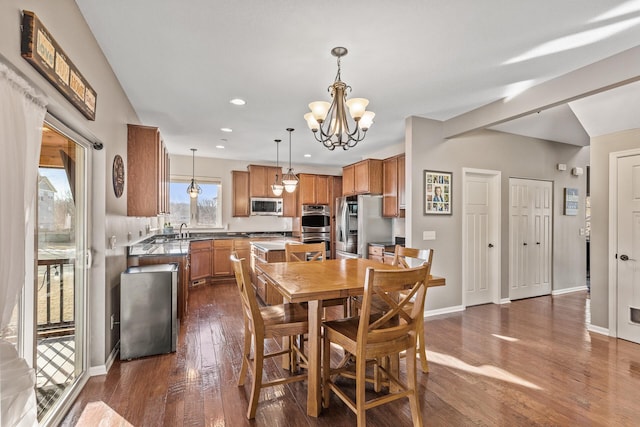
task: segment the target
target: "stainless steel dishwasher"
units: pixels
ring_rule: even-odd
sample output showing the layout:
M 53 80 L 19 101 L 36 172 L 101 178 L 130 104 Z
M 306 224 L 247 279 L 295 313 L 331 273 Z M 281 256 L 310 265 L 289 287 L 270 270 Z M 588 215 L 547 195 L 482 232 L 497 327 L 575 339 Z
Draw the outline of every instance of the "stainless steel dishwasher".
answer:
M 147 356 L 167 353 L 176 351 L 179 322 L 177 318 L 177 304 L 178 264 L 174 263 L 131 267 L 121 274 L 121 283 L 120 306 L 121 310 L 120 323 L 120 359 L 124 360 Z

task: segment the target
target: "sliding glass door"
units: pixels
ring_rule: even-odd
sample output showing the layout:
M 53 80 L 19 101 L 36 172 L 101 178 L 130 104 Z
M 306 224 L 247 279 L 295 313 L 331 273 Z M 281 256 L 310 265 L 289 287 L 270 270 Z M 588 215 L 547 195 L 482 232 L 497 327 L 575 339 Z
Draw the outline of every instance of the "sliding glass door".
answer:
M 85 343 L 86 274 L 85 261 L 86 247 L 86 149 L 51 126 L 44 124 L 39 169 L 37 196 L 35 289 L 33 297 L 35 301 L 33 330 L 35 335 L 34 354 L 34 366 L 36 373 L 36 397 L 38 405 L 38 419 L 42 424 L 54 418 L 86 370 Z

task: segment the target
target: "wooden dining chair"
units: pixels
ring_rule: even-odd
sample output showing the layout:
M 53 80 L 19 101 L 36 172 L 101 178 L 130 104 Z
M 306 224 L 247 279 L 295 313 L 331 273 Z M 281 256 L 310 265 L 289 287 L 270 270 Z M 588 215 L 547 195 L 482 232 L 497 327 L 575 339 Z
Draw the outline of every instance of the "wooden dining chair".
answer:
M 298 357 L 308 364 L 307 358 L 295 343 L 294 337 L 308 333 L 308 314 L 305 308 L 298 304 L 283 304 L 260 307 L 257 301 L 254 288 L 250 281 L 250 273 L 246 258 L 241 260 L 235 251 L 230 257 L 242 303 L 244 323 L 244 343 L 242 364 L 238 380 L 238 386 L 243 386 L 248 368 L 251 367 L 254 379 L 246 418 L 251 419 L 255 416 L 261 388 L 285 384 L 306 379 L 306 374 L 293 375 L 269 381 L 263 380 L 263 367 L 265 359 L 289 353 L 293 371 Z M 288 336 L 287 347 L 279 351 L 269 353 L 265 353 L 265 340 L 271 338 L 283 338 Z M 253 360 L 251 356 L 252 340 L 254 349 Z
M 287 242 L 285 245 L 285 260 L 288 262 L 324 261 L 326 260 L 326 248 L 325 243 L 321 242 L 317 243 L 304 243 L 300 244 Z M 348 298 L 337 298 L 335 299 L 323 300 L 322 305 L 323 308 L 334 306 L 343 306 L 343 317 L 347 317 L 348 313 Z M 324 318 L 326 318 L 326 309 Z
M 407 268 L 424 263 L 432 264 L 433 254 L 433 249 L 425 249 L 407 248 L 396 244 L 392 264 L 402 268 Z M 422 318 L 418 325 L 417 346 L 417 352 L 419 356 L 421 364 L 421 368 L 424 373 L 428 373 L 429 369 L 426 354 L 426 350 L 424 326 L 424 312 L 421 313 Z M 413 303 L 412 301 L 406 305 L 406 310 L 411 310 Z
M 364 287 L 363 303 L 359 317 L 323 322 L 324 331 L 323 344 L 323 404 L 328 408 L 331 390 L 356 414 L 358 427 L 366 427 L 366 410 L 405 397 L 409 397 L 413 426 L 422 426 L 422 421 L 417 388 L 416 345 L 418 325 L 421 321 L 427 280 L 430 268 L 428 263 L 418 267 L 399 270 L 376 270 L 370 267 L 367 269 Z M 367 361 L 376 361 L 375 376 L 379 370 L 389 382 L 389 393 L 365 401 L 365 388 L 367 382 L 376 382 L 375 378 L 366 378 Z M 341 365 L 331 370 L 331 344 L 337 344 L 355 359 L 355 373 L 350 371 L 351 365 Z M 397 372 L 387 368 L 391 363 L 378 364 L 378 360 L 396 357 L 402 351 L 407 351 L 406 368 L 406 382 L 401 381 Z M 355 401 L 351 399 L 336 380 L 339 375 L 356 379 Z M 383 313 L 373 313 L 372 302 L 377 297 L 389 306 Z M 414 298 L 413 308 L 409 311 L 405 310 L 406 305 Z M 405 290 L 406 294 L 398 299 L 398 293 Z

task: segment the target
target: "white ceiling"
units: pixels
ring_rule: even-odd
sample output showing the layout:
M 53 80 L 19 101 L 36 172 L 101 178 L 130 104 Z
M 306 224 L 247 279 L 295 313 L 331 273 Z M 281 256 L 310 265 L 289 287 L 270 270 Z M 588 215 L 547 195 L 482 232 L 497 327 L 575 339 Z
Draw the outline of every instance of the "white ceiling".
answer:
M 286 127 L 294 127 L 292 157 L 295 164 L 345 165 L 391 145 L 404 142 L 404 118 L 413 115 L 445 120 L 638 45 L 640 38 L 640 0 L 540 0 L 536 1 L 472 0 L 441 1 L 407 0 L 396 2 L 373 0 L 308 2 L 288 0 L 226 0 L 112 0 L 75 0 L 144 125 L 159 126 L 171 153 L 189 155 L 191 146 L 198 149 L 198 155 L 252 161 L 275 161 L 275 138 L 286 141 L 280 148 L 280 161 L 288 159 Z M 640 118 L 631 114 L 640 110 L 640 84 L 636 83 L 493 127 L 498 130 L 586 146 L 590 137 L 640 125 Z M 377 117 L 364 142 L 349 151 L 328 151 L 315 141 L 303 118 L 310 101 L 330 99 L 326 90 L 335 77 L 336 63 L 329 51 L 336 46 L 347 46 L 349 53 L 342 61 L 342 79 L 354 89 L 350 96 L 368 98 Z M 241 108 L 228 103 L 234 96 L 248 100 Z M 232 134 L 220 131 L 221 127 L 233 128 Z

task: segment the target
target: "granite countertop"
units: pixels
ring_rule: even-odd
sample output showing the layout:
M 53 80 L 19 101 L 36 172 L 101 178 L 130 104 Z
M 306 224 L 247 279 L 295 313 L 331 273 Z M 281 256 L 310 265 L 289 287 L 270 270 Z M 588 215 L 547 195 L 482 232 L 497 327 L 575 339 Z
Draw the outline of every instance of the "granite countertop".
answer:
M 189 243 L 193 241 L 212 240 L 244 239 L 261 238 L 284 238 L 291 237 L 291 232 L 278 233 L 270 232 L 258 232 L 242 233 L 231 232 L 227 233 L 191 233 L 189 238 L 178 238 L 176 234 L 165 234 L 155 235 L 129 245 L 128 252 L 128 256 L 182 256 L 189 254 Z M 260 243 L 273 243 L 280 242 L 281 250 L 284 250 L 284 240 L 279 241 L 268 241 Z M 277 246 L 267 250 L 277 250 Z
M 288 240 L 281 240 L 277 241 L 252 241 L 250 244 L 262 250 L 267 251 L 285 251 L 285 243 L 299 243 L 298 241 Z

